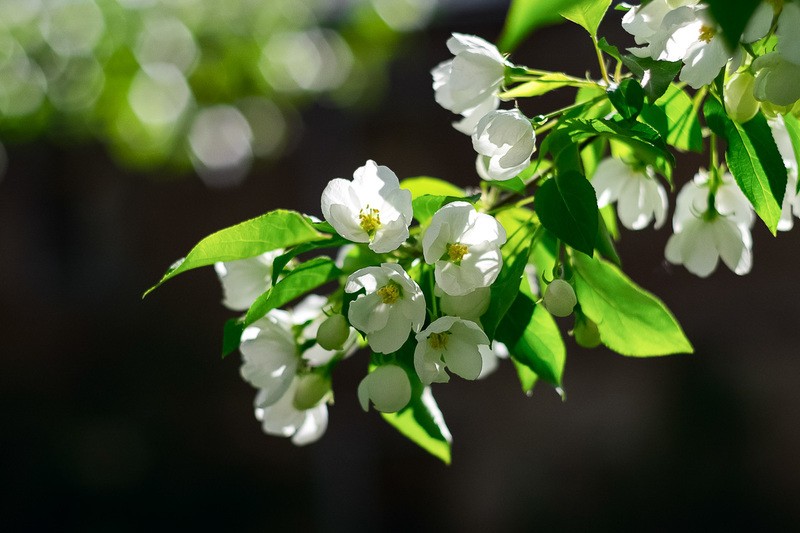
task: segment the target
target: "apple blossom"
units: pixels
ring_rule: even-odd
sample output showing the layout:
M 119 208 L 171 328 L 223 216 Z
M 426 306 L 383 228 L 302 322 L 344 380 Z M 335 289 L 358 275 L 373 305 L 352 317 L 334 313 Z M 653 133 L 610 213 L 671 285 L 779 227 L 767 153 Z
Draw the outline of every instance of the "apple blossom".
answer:
M 443 107 L 466 118 L 453 126 L 467 134 L 471 134 L 478 120 L 485 114 L 499 107 L 498 92 L 504 81 L 505 67 L 509 64 L 494 45 L 476 36 L 457 33 L 453 33 L 451 38 L 447 40 L 447 45 L 454 58 L 441 63 L 431 71 L 436 101 Z
M 465 379 L 474 380 L 480 375 L 483 364 L 482 350 L 491 350 L 488 337 L 474 322 L 450 316 L 443 316 L 430 324 L 427 328 L 416 335 L 417 344 L 414 355 L 414 365 L 420 380 L 427 385 L 436 382 L 448 382 L 449 378 L 445 368 Z
M 266 401 L 270 395 L 267 391 L 259 390 L 254 403 L 256 419 L 262 423 L 262 428 L 265 433 L 276 436 L 291 437 L 292 442 L 299 446 L 315 442 L 323 435 L 327 427 L 328 419 L 327 406 L 323 402 L 309 409 L 303 410 L 297 409 L 293 404 L 295 395 L 298 385 L 298 379 L 293 379 L 284 394 L 274 402 Z
M 592 178 L 591 182 L 597 194 L 598 206 L 602 208 L 616 201 L 618 215 L 623 225 L 628 229 L 639 230 L 649 225 L 651 221 L 655 219 L 654 227 L 658 229 L 663 225 L 666 219 L 668 201 L 665 189 L 656 179 L 654 173 L 650 167 L 644 167 L 640 171 L 621 161 L 610 157 L 600 162 Z
M 752 266 L 752 241 L 750 230 L 754 217 L 749 203 L 728 174 L 723 175 L 714 196 L 714 209 L 709 211 L 709 179 L 707 173 L 700 171 L 691 182 L 687 183 L 678 195 L 673 222 L 674 233 L 668 240 L 665 251 L 666 260 L 674 264 L 683 264 L 691 273 L 705 278 L 714 271 L 720 258 L 731 270 L 740 275 L 748 273 Z
M 243 363 L 240 369 L 240 373 L 243 379 L 263 391 L 261 403 L 268 406 L 283 396 L 295 377 L 299 361 L 298 349 L 291 329 L 292 325 L 289 313 L 279 310 L 273 310 L 244 330 L 241 337 L 240 351 L 242 355 Z
M 503 181 L 513 178 L 525 169 L 530 163 L 531 157 L 535 149 L 535 134 L 531 122 L 517 109 L 492 111 L 481 118 L 472 136 L 473 147 L 479 155 L 485 158 L 484 162 L 486 175 L 492 180 Z
M 410 401 L 412 392 L 411 385 L 408 375 L 400 366 L 391 364 L 375 367 L 358 385 L 357 393 L 360 405 L 364 411 L 368 411 L 371 400 L 376 410 L 383 412 L 396 412 L 404 408 Z
M 227 262 L 218 262 L 213 265 L 222 285 L 224 297 L 222 302 L 224 306 L 232 310 L 239 311 L 247 310 L 258 297 L 271 287 L 272 271 L 272 265 L 276 257 L 283 254 L 283 250 L 278 249 L 250 258 Z
M 445 293 L 455 296 L 462 296 L 482 287 L 488 287 L 494 282 L 502 266 L 502 258 L 499 247 L 506 242 L 506 231 L 493 216 L 477 212 L 473 206 L 467 202 L 457 201 L 444 206 L 434 214 L 422 240 L 423 253 L 426 263 L 435 265 L 434 272 L 436 283 Z
M 800 65 L 786 59 L 781 53 L 776 51 L 761 56 L 755 59 L 751 66 L 755 73 L 754 93 L 756 100 L 769 102 L 778 106 L 792 106 L 800 97 Z
M 366 334 L 368 343 L 373 350 L 380 353 L 392 353 L 398 350 L 406 341 L 411 331 L 418 332 L 422 327 L 426 314 L 425 300 L 420 288 L 398 264 L 383 263 L 379 266 L 369 267 L 358 270 L 349 277 L 345 286 L 345 292 L 352 293 L 364 289 L 366 294 L 361 294 L 349 305 L 348 318 L 352 325 Z
M 339 234 L 354 242 L 369 243 L 369 248 L 378 253 L 386 253 L 397 249 L 409 236 L 409 227 L 413 215 L 410 190 L 400 189 L 398 177 L 387 167 L 377 165 L 373 160 L 368 160 L 365 165 L 356 170 L 352 181 L 339 178 L 331 180 L 322 193 L 321 207 L 325 220 L 330 223 Z

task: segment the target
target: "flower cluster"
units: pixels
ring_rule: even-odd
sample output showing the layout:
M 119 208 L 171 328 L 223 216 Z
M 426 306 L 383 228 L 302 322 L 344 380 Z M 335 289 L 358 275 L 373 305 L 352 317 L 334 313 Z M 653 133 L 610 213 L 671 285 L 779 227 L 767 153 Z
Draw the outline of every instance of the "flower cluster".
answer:
M 336 367 L 360 347 L 370 349 L 369 362 L 355 394 L 365 412 L 371 404 L 385 419 L 428 450 L 449 461 L 449 432 L 430 392 L 433 383 L 448 383 L 452 374 L 467 380 L 481 379 L 498 367 L 498 358 L 511 357 L 526 393 L 541 379 L 561 392 L 566 353 L 557 317 L 575 320 L 569 333 L 584 348 L 604 345 L 620 354 L 640 357 L 692 352 L 691 344 L 665 305 L 624 275 L 616 248 L 618 222 L 628 230 L 661 229 L 669 218 L 669 192 L 690 176 L 672 152 L 708 151 L 708 164 L 679 186 L 664 257 L 695 275 L 707 278 L 721 262 L 739 276 L 750 272 L 753 264 L 752 227 L 760 217 L 772 232 L 790 230 L 800 212 L 797 155 L 800 151 L 800 35 L 799 2 L 762 2 L 739 37 L 731 39 L 700 0 L 653 0 L 628 10 L 621 23 L 637 42 L 626 57 L 599 41 L 588 12 L 576 19 L 591 35 L 602 77 L 600 81 L 538 70 L 511 63 L 493 44 L 472 35 L 454 34 L 446 43 L 453 57 L 431 70 L 436 101 L 462 118 L 453 126 L 471 137 L 480 189 L 464 190 L 436 178 L 399 179 L 393 171 L 370 160 L 353 173 L 353 179 L 333 178 L 321 193 L 322 220 L 286 211 L 274 212 L 211 236 L 168 272 L 165 280 L 187 269 L 205 265 L 215 253 L 226 307 L 246 313 L 226 328 L 225 344 L 239 346 L 242 378 L 257 389 L 254 413 L 267 433 L 290 437 L 297 445 L 312 442 L 325 432 Z M 564 88 L 578 89 L 574 104 L 545 114 L 527 115 L 520 100 Z M 309 255 L 340 246 L 336 259 Z M 326 297 L 310 293 L 321 287 L 333 287 Z

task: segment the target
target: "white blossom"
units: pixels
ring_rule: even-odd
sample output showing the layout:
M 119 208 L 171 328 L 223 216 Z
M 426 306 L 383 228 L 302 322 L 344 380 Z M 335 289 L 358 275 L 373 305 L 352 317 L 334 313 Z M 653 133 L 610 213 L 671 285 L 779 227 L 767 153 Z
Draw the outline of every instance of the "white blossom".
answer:
M 591 182 L 597 194 L 598 206 L 602 208 L 617 201 L 617 213 L 623 225 L 628 229 L 641 230 L 655 220 L 654 227 L 658 230 L 666 220 L 668 201 L 665 189 L 657 180 L 654 173 L 650 167 L 644 167 L 638 170 L 619 160 L 609 157 L 600 162 L 592 178 Z
M 526 116 L 517 109 L 492 111 L 481 118 L 477 125 L 472 137 L 473 146 L 477 153 L 485 158 L 484 163 L 486 175 L 492 180 L 504 181 L 515 177 L 529 165 L 535 146 L 535 134 L 531 123 Z
M 505 67 L 509 64 L 494 45 L 476 36 L 454 33 L 447 41 L 447 45 L 454 58 L 441 63 L 431 71 L 436 100 L 443 108 L 462 115 L 465 119 L 453 125 L 460 131 L 470 135 L 478 121 L 483 115 L 499 106 L 498 92 L 504 81 Z
M 506 242 L 506 232 L 497 220 L 489 215 L 477 212 L 473 206 L 466 202 L 453 202 L 444 206 L 434 214 L 422 240 L 423 253 L 426 263 L 435 265 L 434 273 L 436 283 L 447 295 L 462 296 L 478 288 L 490 286 L 496 279 L 502 266 L 502 258 L 499 247 Z
M 776 51 L 782 55 L 786 60 L 791 62 L 796 65 L 800 65 L 800 27 L 800 6 L 795 2 L 784 2 L 775 33 L 778 39 L 776 47 Z
M 415 368 L 422 383 L 427 385 L 436 382 L 449 382 L 449 377 L 445 368 L 465 379 L 476 380 L 481 373 L 484 358 L 480 351 L 491 351 L 489 339 L 479 326 L 473 322 L 450 316 L 443 316 L 430 324 L 427 328 L 416 335 L 417 344 L 414 355 Z
M 360 383 L 357 390 L 358 399 L 363 410 L 367 411 L 371 400 L 376 410 L 383 412 L 396 412 L 404 408 L 410 401 L 412 392 L 410 380 L 405 370 L 394 364 L 386 364 L 373 369 Z
M 360 294 L 349 306 L 348 319 L 352 325 L 366 334 L 369 345 L 375 351 L 381 353 L 392 353 L 398 350 L 406 341 L 411 331 L 418 332 L 422 327 L 426 314 L 424 297 L 420 288 L 398 264 L 384 263 L 377 267 L 368 267 L 358 270 L 349 277 L 344 291 L 351 293 L 364 289 L 366 294 Z
M 270 405 L 283 396 L 295 377 L 299 360 L 298 348 L 291 330 L 292 324 L 289 313 L 279 310 L 272 310 L 264 317 L 245 329 L 242 334 L 240 349 L 243 360 L 240 373 L 244 380 L 257 388 L 262 389 L 262 405 Z
M 294 398 L 298 385 L 298 379 L 294 378 L 282 396 L 276 401 L 270 401 L 270 391 L 260 390 L 257 395 L 254 403 L 256 419 L 260 421 L 264 432 L 271 435 L 290 437 L 293 443 L 299 446 L 312 443 L 319 439 L 324 433 L 327 427 L 328 419 L 327 407 L 324 401 L 311 408 L 304 410 L 298 410 L 294 405 Z
M 387 167 L 377 165 L 373 160 L 368 160 L 365 165 L 356 170 L 352 181 L 339 178 L 331 180 L 322 193 L 321 207 L 325 220 L 329 222 L 340 235 L 354 242 L 369 243 L 369 248 L 378 253 L 385 253 L 395 250 L 408 238 L 408 230 L 413 214 L 410 191 L 400 188 L 397 176 Z
M 491 342 L 490 349 L 487 350 L 481 347 L 479 349 L 482 359 L 482 364 L 481 371 L 477 379 L 483 379 L 494 372 L 497 368 L 499 363 L 499 359 L 507 359 L 509 356 L 509 351 L 505 344 L 497 340 Z
M 216 262 L 214 267 L 222 285 L 224 297 L 222 302 L 224 306 L 232 310 L 239 311 L 247 310 L 257 298 L 271 287 L 274 259 L 283 254 L 282 248 L 250 258 L 227 262 Z
M 645 46 L 629 49 L 634 55 L 665 61 L 682 61 L 684 65 L 680 73 L 680 80 L 697 89 L 712 82 L 722 68 L 734 55 L 736 51 L 728 49 L 722 37 L 720 29 L 711 16 L 708 6 L 696 1 L 666 0 L 655 0 L 644 6 L 638 6 L 630 10 L 623 18 L 623 28 L 634 36 L 636 43 Z M 740 39 L 746 43 L 753 42 L 765 36 L 771 27 L 774 10 L 768 2 L 764 2 L 757 9 Z
M 715 209 L 710 211 L 708 205 L 708 174 L 702 171 L 682 189 L 677 198 L 673 224 L 674 233 L 667 242 L 665 253 L 666 259 L 672 263 L 684 265 L 690 272 L 701 277 L 707 277 L 715 270 L 720 258 L 731 270 L 740 275 L 748 273 L 752 266 L 752 241 L 750 230 L 754 217 L 750 204 L 738 188 L 729 174 L 725 174 L 715 196 Z
M 780 53 L 776 51 L 761 56 L 755 59 L 751 66 L 755 72 L 754 95 L 757 100 L 769 102 L 778 106 L 792 106 L 800 97 L 800 65 L 788 60 Z

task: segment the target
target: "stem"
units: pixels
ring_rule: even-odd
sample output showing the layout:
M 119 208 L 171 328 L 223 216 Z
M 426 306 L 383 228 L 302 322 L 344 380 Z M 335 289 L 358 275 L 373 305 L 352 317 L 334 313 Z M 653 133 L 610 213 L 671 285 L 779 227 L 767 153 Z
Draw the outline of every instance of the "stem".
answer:
M 611 87 L 611 82 L 608 74 L 604 59 L 601 51 L 598 45 L 598 42 L 596 36 L 592 36 L 592 39 L 602 77 L 605 82 L 607 87 Z
M 588 100 L 577 103 L 572 104 L 568 106 L 564 107 L 543 115 L 539 115 L 536 117 L 536 122 L 541 122 L 542 119 L 546 120 L 557 116 L 569 111 L 588 105 L 596 103 L 608 97 L 604 94 Z
M 434 268 L 429 268 L 429 277 L 431 300 L 431 304 L 432 308 L 431 311 L 431 315 L 432 321 L 439 318 L 439 314 L 437 300 L 435 294 L 435 279 Z
M 710 181 L 709 185 L 708 206 L 707 215 L 713 217 L 716 213 L 715 199 L 716 193 L 720 186 L 722 181 L 719 172 L 719 158 L 717 150 L 717 136 L 712 132 L 709 139 L 710 163 L 709 175 Z

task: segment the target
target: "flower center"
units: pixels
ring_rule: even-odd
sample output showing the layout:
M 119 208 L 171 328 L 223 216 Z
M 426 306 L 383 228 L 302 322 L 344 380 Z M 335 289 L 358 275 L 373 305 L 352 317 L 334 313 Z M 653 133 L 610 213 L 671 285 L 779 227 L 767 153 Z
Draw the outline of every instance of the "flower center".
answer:
M 445 350 L 448 342 L 449 332 L 443 332 L 441 333 L 432 333 L 428 338 L 428 342 L 431 348 L 438 351 Z
M 716 30 L 715 28 L 703 25 L 700 29 L 700 33 L 698 39 L 698 40 L 704 42 L 709 43 L 716 34 Z
M 378 209 L 370 208 L 368 204 L 364 209 L 361 210 L 359 214 L 360 226 L 370 237 L 373 237 L 375 233 L 381 226 L 380 218 Z
M 467 246 L 463 244 L 459 243 L 453 243 L 447 245 L 446 252 L 447 257 L 448 255 L 449 260 L 457 264 L 460 264 L 463 258 L 469 251 Z
M 376 291 L 376 292 L 381 299 L 384 304 L 394 304 L 398 299 L 402 298 L 402 289 L 397 283 L 393 281 L 389 281 L 389 283 Z

